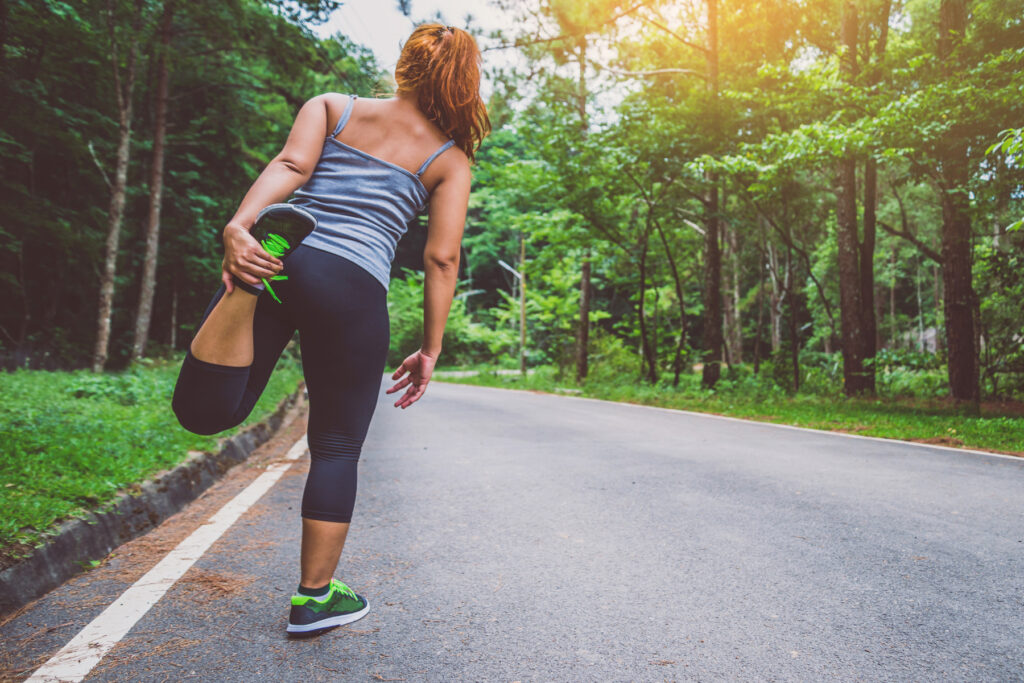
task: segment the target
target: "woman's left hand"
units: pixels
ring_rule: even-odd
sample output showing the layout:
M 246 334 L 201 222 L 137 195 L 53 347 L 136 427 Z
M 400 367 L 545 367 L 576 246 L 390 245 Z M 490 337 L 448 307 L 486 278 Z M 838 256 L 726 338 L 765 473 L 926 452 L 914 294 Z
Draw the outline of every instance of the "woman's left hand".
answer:
M 430 380 L 437 358 L 424 352 L 420 349 L 406 358 L 401 365 L 393 374 L 391 378 L 401 380 L 385 391 L 390 394 L 409 386 L 408 390 L 394 405 L 403 409 L 414 403 L 423 395 Z

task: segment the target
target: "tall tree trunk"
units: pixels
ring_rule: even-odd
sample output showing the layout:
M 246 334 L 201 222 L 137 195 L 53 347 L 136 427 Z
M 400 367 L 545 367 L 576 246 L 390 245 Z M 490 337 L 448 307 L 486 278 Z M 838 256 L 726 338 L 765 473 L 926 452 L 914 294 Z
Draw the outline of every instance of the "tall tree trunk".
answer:
M 124 211 L 132 129 L 133 97 L 136 74 L 136 60 L 142 17 L 142 1 L 137 0 L 125 68 L 125 79 L 123 85 L 117 48 L 113 0 L 108 0 L 107 8 L 111 58 L 118 109 L 119 133 L 114 179 L 108 209 L 108 225 L 105 252 L 104 267 L 101 277 L 97 317 L 97 333 L 93 356 L 92 371 L 102 372 L 108 357 L 117 257 Z
M 856 197 L 856 162 L 852 154 L 848 154 L 838 162 L 837 175 L 837 205 L 836 209 L 839 283 L 840 297 L 842 350 L 844 370 L 844 390 L 847 395 L 853 395 L 870 391 L 872 385 L 864 368 L 865 349 L 865 331 L 862 317 L 861 284 Z M 857 44 L 858 22 L 856 8 L 849 1 L 844 8 L 842 30 L 845 51 L 841 63 L 841 71 L 847 81 L 852 81 L 857 74 Z
M 877 323 L 874 292 L 875 286 L 874 263 L 877 223 L 877 163 L 872 157 L 865 162 L 864 172 L 863 203 L 864 201 L 863 227 L 859 254 L 861 315 L 864 355 L 866 361 L 865 376 L 865 391 L 874 393 L 876 389 L 876 380 L 873 360 L 877 351 Z
M 757 299 L 758 315 L 757 313 L 756 331 L 754 345 L 754 375 L 758 374 L 760 369 L 762 336 L 763 332 L 764 306 L 764 286 L 763 269 L 762 267 L 759 277 Z
M 728 247 L 729 279 L 729 288 L 723 299 L 723 312 L 725 335 L 725 342 L 729 364 L 739 364 L 743 362 L 742 345 L 742 322 L 740 317 L 739 250 L 737 231 L 729 227 L 723 226 L 724 243 Z
M 149 197 L 149 206 L 145 250 L 132 353 L 133 360 L 143 358 L 151 324 L 153 301 L 155 291 L 163 186 L 169 70 L 167 62 L 171 38 L 171 23 L 174 9 L 172 0 L 166 0 L 161 20 L 159 52 L 157 64 L 157 88 L 155 96 L 155 123 Z
M 708 217 L 705 223 L 705 261 L 704 276 L 705 284 L 704 299 L 705 315 L 703 335 L 704 359 L 702 382 L 705 387 L 710 388 L 714 386 L 720 377 L 723 340 L 722 327 L 721 268 L 721 253 L 719 241 L 719 212 L 717 179 L 711 177 L 712 186 L 709 190 L 705 204 Z
M 796 299 L 792 290 L 788 290 L 790 334 L 791 338 L 790 342 L 791 350 L 791 365 L 793 374 L 794 392 L 798 392 L 800 387 L 799 342 L 799 333 L 796 315 Z M 793 263 L 793 257 L 790 249 L 788 250 L 787 257 L 787 269 L 786 282 L 790 287 L 794 284 L 794 279 L 792 271 Z
M 944 321 L 942 311 L 943 302 L 942 289 L 942 278 L 941 269 L 937 264 L 933 264 L 931 270 L 932 270 L 933 290 L 933 303 L 935 319 L 935 349 L 937 354 L 944 352 L 945 348 L 944 339 L 944 334 L 939 332 L 940 328 L 944 329 Z
M 705 313 L 703 343 L 705 353 L 702 380 L 704 387 L 711 388 L 716 384 L 721 374 L 720 360 L 722 355 L 721 258 L 719 239 L 720 225 L 719 191 L 717 177 L 709 172 L 706 178 L 710 185 L 705 202 L 707 217 L 705 224 L 705 288 L 704 297 Z M 708 83 L 713 118 L 716 123 L 719 91 L 718 16 L 718 0 L 708 0 L 708 44 L 707 55 L 709 67 L 709 78 Z
M 590 288 L 591 267 L 590 262 L 590 249 L 586 248 L 582 266 L 579 315 L 579 321 L 576 350 L 576 378 L 578 383 L 587 377 L 588 371 Z M 580 117 L 581 135 L 586 138 L 588 130 L 588 121 L 586 105 L 587 98 L 586 75 L 586 38 L 581 38 L 577 98 L 577 106 Z
M 968 210 L 968 149 L 962 133 L 954 130 L 947 135 L 947 140 L 940 152 L 941 175 L 942 233 L 941 245 L 949 384 L 952 397 L 958 401 L 978 402 L 980 397 L 978 355 L 976 340 L 974 294 L 972 284 L 972 228 Z M 938 54 L 949 78 L 954 78 L 958 70 L 956 52 L 963 39 L 967 19 L 966 0 L 942 0 L 940 6 Z
M 647 260 L 651 219 L 648 208 L 648 214 L 646 227 L 642 234 L 642 241 L 640 245 L 639 272 L 639 325 L 641 337 L 641 347 L 646 366 L 646 379 L 652 384 L 656 383 L 658 378 L 657 364 L 649 333 L 647 329 L 645 315 L 645 305 L 647 270 Z
M 520 374 L 525 377 L 527 373 L 525 348 L 526 344 L 526 282 L 525 259 L 525 232 L 520 230 L 520 247 L 519 270 L 520 275 L 519 279 L 520 283 L 520 319 L 519 323 L 520 339 Z
M 891 276 L 889 294 L 890 335 L 890 342 L 892 350 L 898 348 L 897 343 L 897 325 L 895 307 L 895 298 L 896 272 L 895 268 L 897 251 L 894 247 L 890 256 L 890 264 Z
M 172 281 L 172 293 L 170 313 L 170 326 L 169 345 L 172 350 L 176 349 L 177 345 L 177 329 L 179 292 L 178 271 L 175 269 Z
M 869 157 L 865 162 L 863 196 L 864 208 L 862 238 L 860 242 L 859 266 L 860 270 L 861 321 L 864 335 L 863 344 L 865 358 L 868 362 L 865 372 L 866 391 L 874 393 L 876 389 L 876 374 L 873 361 L 880 343 L 875 295 L 874 256 L 877 228 L 877 163 L 874 158 Z M 887 46 L 888 26 L 891 10 L 891 0 L 884 0 L 881 5 L 878 23 L 879 27 L 879 35 L 875 45 L 874 55 L 875 67 L 869 75 L 870 85 L 874 87 L 878 82 L 878 68 L 882 61 Z
M 576 378 L 579 383 L 586 378 L 588 371 L 589 321 L 590 299 L 590 273 L 591 269 L 590 258 L 590 248 L 584 251 L 581 276 L 580 293 L 579 321 L 576 350 Z
M 681 279 L 675 259 L 670 248 L 665 233 L 659 221 L 654 221 L 668 260 L 673 278 L 680 318 L 680 328 L 673 363 L 673 369 L 674 373 L 673 386 L 678 386 L 681 373 L 682 359 L 682 353 L 685 343 L 687 329 L 684 293 Z
M 771 244 L 767 243 L 766 248 L 771 286 L 771 294 L 769 304 L 769 311 L 772 355 L 780 350 L 782 342 L 782 310 L 785 294 L 785 289 L 782 285 L 782 278 L 780 274 L 778 253 Z

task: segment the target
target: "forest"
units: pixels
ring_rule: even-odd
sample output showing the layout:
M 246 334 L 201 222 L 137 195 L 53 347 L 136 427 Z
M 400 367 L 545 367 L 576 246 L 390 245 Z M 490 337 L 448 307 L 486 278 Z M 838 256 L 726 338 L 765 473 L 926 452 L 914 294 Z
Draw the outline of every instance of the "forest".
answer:
M 499 0 L 493 7 L 517 18 L 507 30 L 486 32 L 467 19 L 446 18 L 475 33 L 485 56 L 512 55 L 486 70 L 492 131 L 477 157 L 456 297 L 446 332 L 442 365 L 544 371 L 565 387 L 605 381 L 674 389 L 697 384 L 705 392 L 764 389 L 785 395 L 910 397 L 943 400 L 973 411 L 985 401 L 1019 401 L 1024 395 L 1024 101 L 1024 0 L 648 0 Z M 121 370 L 142 359 L 179 358 L 219 280 L 222 228 L 253 180 L 279 150 L 300 104 L 326 90 L 388 97 L 394 81 L 356 36 L 320 37 L 315 30 L 341 3 L 330 0 L 190 2 L 175 0 L 0 1 L 0 190 L 6 210 L 0 224 L 0 353 L 5 368 Z M 419 345 L 425 217 L 419 217 L 399 245 L 390 296 L 393 361 Z

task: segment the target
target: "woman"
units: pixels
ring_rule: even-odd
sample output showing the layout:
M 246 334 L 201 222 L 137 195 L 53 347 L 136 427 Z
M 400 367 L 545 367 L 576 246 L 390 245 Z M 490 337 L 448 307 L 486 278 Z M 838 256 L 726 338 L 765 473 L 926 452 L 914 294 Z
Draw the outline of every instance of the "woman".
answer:
M 422 397 L 441 349 L 442 335 L 454 293 L 474 155 L 491 125 L 479 93 L 480 53 L 471 34 L 435 23 L 417 26 L 405 44 L 396 68 L 397 93 L 390 99 L 366 99 L 334 93 L 313 97 L 298 113 L 284 148 L 257 178 L 224 231 L 223 282 L 206 311 L 184 361 L 174 393 L 173 408 L 184 428 L 207 435 L 238 425 L 251 411 L 287 342 L 299 331 L 304 375 L 309 396 L 308 439 L 311 461 L 302 502 L 301 577 L 287 628 L 290 633 L 309 634 L 357 620 L 370 610 L 367 600 L 333 577 L 348 531 L 355 499 L 358 460 L 379 393 L 389 344 L 389 325 L 386 301 L 391 260 L 408 221 L 429 205 L 428 234 L 424 253 L 425 275 L 423 342 L 394 372 L 388 394 L 407 389 L 393 406 L 405 409 Z

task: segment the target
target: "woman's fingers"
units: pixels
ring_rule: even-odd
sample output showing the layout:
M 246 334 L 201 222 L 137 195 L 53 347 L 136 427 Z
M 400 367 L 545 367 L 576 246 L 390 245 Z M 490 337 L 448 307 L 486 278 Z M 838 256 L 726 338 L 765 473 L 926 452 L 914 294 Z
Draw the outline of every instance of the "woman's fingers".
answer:
M 396 403 L 396 407 L 400 407 L 403 409 L 416 402 L 423 394 L 425 392 L 426 384 L 424 384 L 411 386 L 404 396 Z
M 397 379 L 401 376 L 406 372 L 412 372 L 414 368 L 407 357 L 402 363 L 395 371 L 392 376 L 392 379 Z
M 231 294 L 234 288 L 234 285 L 231 274 L 226 270 L 222 270 L 222 281 L 225 286 L 225 294 Z
M 276 272 L 280 271 L 282 268 L 281 262 L 279 260 L 262 256 L 258 253 L 249 256 L 249 262 L 263 268 Z
M 403 379 L 398 382 L 394 385 L 386 390 L 386 393 L 393 393 L 400 390 L 409 384 L 412 380 L 412 374 Z
M 242 269 L 233 264 L 228 267 L 232 275 L 249 284 L 256 285 L 260 283 L 260 278 L 254 276 L 245 270 Z
M 270 278 L 277 274 L 276 270 L 269 269 L 255 264 L 246 260 L 239 259 L 232 264 L 233 267 L 232 272 L 236 275 L 240 276 L 243 274 L 256 279 L 250 283 L 255 284 L 259 282 L 260 278 Z

